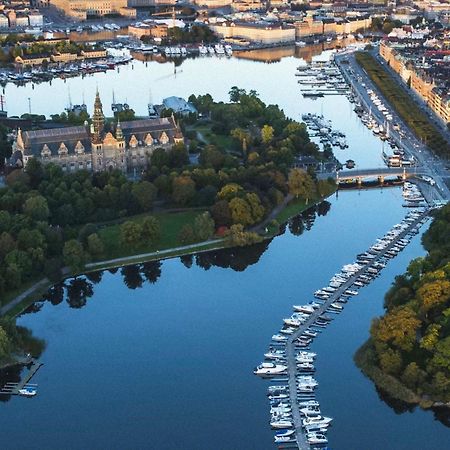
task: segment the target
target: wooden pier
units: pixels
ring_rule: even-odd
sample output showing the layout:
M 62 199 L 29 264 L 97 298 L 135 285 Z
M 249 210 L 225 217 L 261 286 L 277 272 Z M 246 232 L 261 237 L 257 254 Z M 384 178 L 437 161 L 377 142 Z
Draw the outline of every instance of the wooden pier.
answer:
M 36 389 L 37 384 L 31 384 L 30 381 L 32 378 L 43 364 L 43 363 L 37 361 L 33 361 L 28 371 L 24 376 L 19 383 L 8 382 L 4 385 L 0 391 L 0 395 L 19 395 L 19 391 L 24 388 L 28 387 Z
M 318 318 L 326 312 L 332 303 L 336 302 L 346 291 L 351 288 L 360 275 L 367 273 L 367 270 L 373 263 L 378 262 L 385 257 L 387 252 L 400 240 L 411 233 L 413 229 L 420 227 L 422 220 L 429 215 L 430 210 L 428 209 L 423 212 L 401 232 L 382 250 L 368 263 L 357 263 L 363 266 L 362 268 L 350 276 L 347 281 L 334 291 L 315 312 L 311 314 L 305 322 L 299 326 L 293 334 L 288 339 L 286 343 L 286 359 L 290 400 L 293 421 L 296 432 L 297 448 L 301 450 L 311 450 L 312 447 L 308 442 L 302 426 L 302 418 L 299 409 L 296 378 L 298 374 L 296 363 L 296 350 L 295 341 L 300 336 L 309 328 L 313 326 Z

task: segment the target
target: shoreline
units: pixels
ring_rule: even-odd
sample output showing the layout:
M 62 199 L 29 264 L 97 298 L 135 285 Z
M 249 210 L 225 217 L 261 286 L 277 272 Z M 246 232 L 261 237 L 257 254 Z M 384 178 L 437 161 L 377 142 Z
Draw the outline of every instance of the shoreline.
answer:
M 68 269 L 64 267 L 62 277 L 56 281 L 51 281 L 47 278 L 42 278 L 5 304 L 0 307 L 0 318 L 7 317 L 11 319 L 16 317 L 32 304 L 36 302 L 50 287 L 69 278 L 82 275 L 88 273 L 99 271 L 152 261 L 170 259 L 178 257 L 219 250 L 233 247 L 228 247 L 226 238 L 220 238 L 188 245 L 159 250 L 152 252 L 138 254 L 101 261 L 87 263 L 83 272 L 75 274 L 69 273 Z M 277 236 L 282 225 L 295 216 L 309 209 L 318 205 L 336 192 L 338 188 L 336 185 L 336 190 L 325 196 L 299 208 L 294 214 L 289 216 L 286 221 L 279 224 L 277 230 L 268 233 L 263 235 L 259 234 L 262 240 L 268 240 Z M 289 207 L 289 201 L 281 211 L 277 211 L 276 217 Z M 268 218 L 276 211 L 274 210 L 269 214 Z M 263 226 L 264 220 L 259 226 Z
M 411 405 L 418 406 L 424 410 L 436 408 L 445 408 L 450 409 L 450 402 L 446 403 L 438 400 L 433 400 L 424 395 L 420 395 L 407 387 L 397 378 L 389 374 L 384 373 L 373 361 L 373 352 L 371 340 L 369 338 L 355 353 L 353 358 L 356 365 L 366 377 L 370 379 L 378 389 L 385 391 L 388 395 L 395 399 Z

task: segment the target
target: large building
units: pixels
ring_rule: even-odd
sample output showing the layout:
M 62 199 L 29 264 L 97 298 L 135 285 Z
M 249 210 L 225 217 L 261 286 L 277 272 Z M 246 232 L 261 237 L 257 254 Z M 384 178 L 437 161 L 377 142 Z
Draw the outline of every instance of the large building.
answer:
M 112 14 L 119 14 L 123 16 L 135 18 L 136 16 L 136 9 L 128 7 L 128 0 L 51 0 L 52 5 L 64 12 L 66 14 L 78 20 L 85 20 L 89 16 L 102 16 Z
M 14 147 L 15 159 L 19 155 L 25 167 L 29 159 L 36 158 L 45 163 L 51 162 L 60 165 L 64 171 L 72 172 L 81 169 L 93 171 L 102 171 L 116 169 L 126 172 L 145 169 L 149 163 L 150 157 L 155 148 L 170 149 L 174 144 L 183 143 L 184 139 L 174 117 L 151 119 L 136 120 L 120 123 L 119 121 L 107 131 L 100 98 L 97 91 L 91 124 L 45 130 L 18 131 Z

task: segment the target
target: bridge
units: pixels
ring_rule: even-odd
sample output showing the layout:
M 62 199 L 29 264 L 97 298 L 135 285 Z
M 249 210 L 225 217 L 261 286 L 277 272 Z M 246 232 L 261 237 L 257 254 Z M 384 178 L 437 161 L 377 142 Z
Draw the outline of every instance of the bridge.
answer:
M 394 168 L 385 167 L 383 168 L 356 170 L 351 170 L 337 171 L 335 175 L 337 183 L 344 181 L 349 181 L 353 180 L 359 183 L 368 178 L 378 178 L 382 183 L 385 178 L 399 177 L 404 181 L 408 178 L 428 173 L 422 169 L 414 168 L 404 168 L 406 167 Z

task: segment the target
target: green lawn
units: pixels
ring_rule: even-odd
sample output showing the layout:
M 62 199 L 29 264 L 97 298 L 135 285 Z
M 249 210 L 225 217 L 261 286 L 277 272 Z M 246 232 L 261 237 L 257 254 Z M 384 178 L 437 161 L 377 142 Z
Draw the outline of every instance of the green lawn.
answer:
M 450 154 L 450 147 L 448 143 L 435 126 L 412 98 L 400 87 L 395 79 L 367 52 L 356 52 L 356 60 L 364 69 L 368 75 L 380 90 L 384 96 L 392 105 L 399 115 L 418 137 L 432 150 L 441 155 Z
M 115 224 L 102 228 L 98 233 L 105 246 L 105 253 L 100 260 L 122 257 L 180 246 L 184 244 L 179 242 L 178 237 L 181 229 L 185 224 L 189 224 L 193 225 L 195 218 L 206 210 L 194 210 L 196 211 L 168 212 L 149 214 L 158 218 L 160 224 L 161 236 L 160 240 L 154 245 L 144 244 L 132 247 L 122 244 L 120 237 L 120 224 Z M 141 215 L 125 219 L 140 223 L 147 215 Z
M 221 135 L 214 133 L 211 129 L 211 124 L 200 123 L 194 126 L 193 129 L 201 134 L 208 145 L 209 144 L 215 145 L 219 148 L 226 151 L 230 151 L 232 147 L 232 138 L 229 136 Z

